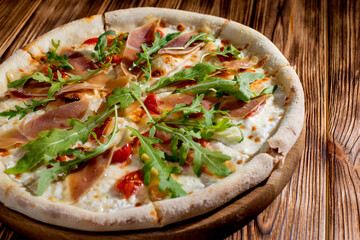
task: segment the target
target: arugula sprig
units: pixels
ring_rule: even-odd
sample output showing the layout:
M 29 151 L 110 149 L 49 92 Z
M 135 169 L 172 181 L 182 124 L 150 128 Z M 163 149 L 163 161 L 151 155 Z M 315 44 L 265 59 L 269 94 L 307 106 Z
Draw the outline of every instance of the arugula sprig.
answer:
M 225 57 L 234 56 L 236 58 L 241 58 L 240 54 L 242 53 L 232 45 L 230 45 L 225 47 L 224 46 L 223 50 L 220 50 L 220 46 L 218 46 L 216 51 L 207 53 L 205 54 L 201 57 L 200 62 L 202 62 L 205 56 L 212 55 L 220 55 Z
M 20 174 L 31 170 L 39 164 L 43 163 L 47 164 L 59 154 L 67 150 L 79 140 L 83 143 L 87 142 L 89 138 L 92 129 L 101 125 L 110 114 L 115 111 L 116 107 L 113 107 L 98 115 L 93 116 L 89 116 L 87 121 L 83 122 L 77 119 L 69 119 L 68 122 L 73 128 L 69 130 L 60 129 L 56 128 L 51 130 L 44 131 L 39 133 L 39 138 L 31 141 L 23 146 L 23 149 L 28 151 L 17 163 L 14 167 L 6 169 L 5 173 L 12 174 Z
M 118 36 L 114 31 L 110 30 L 108 30 L 99 36 L 96 44 L 94 48 L 94 52 L 90 55 L 97 60 L 94 61 L 97 62 L 103 65 L 106 63 L 108 54 L 109 55 L 116 54 L 120 54 L 121 50 L 121 47 L 124 45 L 123 40 L 127 38 L 127 34 L 121 34 Z M 107 36 L 115 36 L 110 46 L 107 48 L 108 43 L 108 39 Z
M 234 76 L 233 80 L 213 77 L 211 78 L 205 77 L 201 80 L 196 85 L 192 86 L 188 86 L 184 88 L 174 90 L 174 93 L 191 92 L 197 94 L 203 93 L 207 94 L 214 91 L 219 95 L 226 93 L 232 94 L 237 98 L 245 102 L 248 102 L 252 98 L 257 96 L 254 91 L 250 90 L 250 83 L 251 83 L 257 80 L 265 77 L 265 75 L 261 73 L 256 73 L 244 72 Z M 273 87 L 269 87 L 260 94 L 273 93 Z
M 32 111 L 34 112 L 38 110 L 38 107 L 43 106 L 44 106 L 50 101 L 54 101 L 55 99 L 51 98 L 53 99 L 47 99 L 39 101 L 32 99 L 31 98 L 31 102 L 33 103 L 29 104 L 24 101 L 23 100 L 23 105 L 24 103 L 25 107 L 21 107 L 17 105 L 15 105 L 15 110 L 12 110 L 0 112 L 0 116 L 4 117 L 8 117 L 8 121 L 9 120 L 17 115 L 21 115 L 19 116 L 19 120 L 23 119 L 26 115 L 28 112 Z
M 48 65 L 47 69 L 48 71 L 47 75 L 44 74 L 40 72 L 36 72 L 32 74 L 11 82 L 8 85 L 9 88 L 13 88 L 22 87 L 26 84 L 27 81 L 31 79 L 35 80 L 39 82 L 45 82 L 50 84 L 51 85 L 48 92 L 48 98 L 50 98 L 66 84 L 81 81 L 109 67 L 110 66 L 115 65 L 113 64 L 106 64 L 106 65 L 100 68 L 91 70 L 90 68 L 87 73 L 83 75 L 76 75 L 69 73 L 64 73 L 68 76 L 65 80 L 62 76 L 61 73 L 58 69 L 57 72 L 57 79 L 54 79 L 54 75 L 52 70 Z
M 64 55 L 60 56 L 56 53 L 58 48 L 60 44 L 60 39 L 57 43 L 52 39 L 51 41 L 54 48 L 47 52 L 47 57 L 45 61 L 45 62 L 54 63 L 60 63 L 60 65 L 56 65 L 55 68 L 56 69 L 63 68 L 69 70 L 71 70 L 75 68 L 68 62 L 68 58 L 67 55 L 63 54 Z
M 157 31 L 155 35 L 155 40 L 151 47 L 149 47 L 144 43 L 142 46 L 143 53 L 137 53 L 138 58 L 129 69 L 130 71 L 141 64 L 144 60 L 146 60 L 148 67 L 150 64 L 151 66 L 150 61 L 152 59 L 151 55 L 159 50 L 172 40 L 181 34 L 181 32 L 176 32 L 167 34 L 165 37 L 161 38 L 161 34 Z
M 225 165 L 224 162 L 231 159 L 231 157 L 222 153 L 218 151 L 213 151 L 209 149 L 203 147 L 192 139 L 196 134 L 183 128 L 173 128 L 168 126 L 163 123 L 160 123 L 155 126 L 159 130 L 172 135 L 171 146 L 172 152 L 174 155 L 179 157 L 180 165 L 184 164 L 190 148 L 194 151 L 193 168 L 194 171 L 197 176 L 200 176 L 203 165 L 207 166 L 210 171 L 214 174 L 218 176 L 227 176 L 231 173 L 230 168 Z M 179 150 L 179 155 L 177 152 L 179 140 L 182 144 Z
M 147 92 L 151 92 L 159 88 L 181 81 L 187 80 L 191 80 L 195 81 L 195 79 L 197 79 L 212 73 L 216 71 L 221 69 L 221 67 L 208 63 L 200 63 L 193 66 L 191 67 L 180 71 L 174 74 L 173 76 L 169 77 L 161 77 L 157 82 L 157 83 L 152 86 L 147 88 L 146 90 Z
M 68 161 L 62 162 L 58 162 L 54 160 L 49 161 L 49 163 L 52 167 L 44 170 L 37 174 L 39 175 L 37 190 L 37 195 L 42 195 L 49 186 L 53 180 L 59 180 L 59 176 L 64 180 L 72 170 L 78 168 L 79 165 L 103 153 L 109 149 L 112 145 L 115 139 L 116 134 L 118 131 L 118 125 L 114 123 L 114 128 L 112 132 L 108 137 L 108 141 L 102 144 L 97 138 L 96 134 L 90 132 L 93 136 L 99 145 L 97 146 L 95 150 L 91 151 L 85 151 L 84 153 L 79 149 L 68 149 L 64 154 L 68 155 L 70 150 L 71 150 L 71 155 L 75 156 L 75 159 Z M 117 123 L 117 106 L 114 106 L 115 116 L 115 123 Z
M 140 158 L 145 162 L 144 166 L 142 170 L 144 173 L 144 181 L 145 185 L 149 185 L 150 181 L 151 171 L 153 167 L 157 170 L 158 178 L 160 179 L 159 186 L 159 191 L 164 191 L 167 189 L 172 193 L 171 197 L 174 198 L 184 196 L 188 194 L 182 189 L 181 185 L 172 178 L 171 173 L 180 173 L 181 171 L 179 167 L 175 166 L 170 166 L 163 160 L 165 157 L 165 153 L 157 149 L 151 145 L 159 143 L 162 141 L 157 138 L 146 137 L 142 135 L 135 129 L 131 127 L 127 126 L 127 128 L 131 130 L 134 136 L 138 138 L 141 144 L 139 151 Z
M 214 36 L 211 34 L 205 33 L 201 33 L 197 35 L 192 35 L 188 42 L 182 47 L 168 47 L 164 49 L 169 50 L 181 50 L 185 49 L 195 42 L 198 41 L 210 42 L 214 42 L 216 40 Z

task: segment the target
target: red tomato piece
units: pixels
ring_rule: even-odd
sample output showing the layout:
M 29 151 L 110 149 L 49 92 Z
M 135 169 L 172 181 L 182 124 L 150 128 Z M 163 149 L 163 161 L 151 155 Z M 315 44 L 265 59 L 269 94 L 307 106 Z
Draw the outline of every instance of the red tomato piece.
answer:
M 95 38 L 91 38 L 84 41 L 83 44 L 96 44 L 98 39 L 97 37 Z
M 194 139 L 194 141 L 200 143 L 201 146 L 205 148 L 208 148 L 208 142 L 206 140 L 202 139 Z
M 121 63 L 122 59 L 121 55 L 119 54 L 116 54 L 112 55 L 112 63 L 116 63 L 114 64 L 119 65 Z
M 133 151 L 131 145 L 128 143 L 126 143 L 123 147 L 115 151 L 112 158 L 112 163 L 122 163 L 126 161 L 131 155 Z
M 256 107 L 253 111 L 249 113 L 246 117 L 252 117 L 261 112 L 264 108 L 266 101 L 263 102 L 263 103 Z
M 161 29 L 156 29 L 156 32 L 159 32 L 162 38 L 164 35 L 163 31 L 159 30 Z
M 133 147 L 135 147 L 140 146 L 140 142 L 138 138 L 136 137 L 135 137 L 132 143 Z M 142 134 L 142 135 L 146 137 L 149 137 L 149 131 Z
M 192 66 L 190 65 L 186 65 L 184 66 L 185 70 L 186 68 L 190 68 Z
M 151 113 L 156 114 L 160 114 L 160 113 L 157 108 L 158 108 L 158 104 L 156 95 L 154 93 L 150 93 L 152 94 L 149 94 L 146 98 L 144 102 L 144 104 L 150 112 Z
M 102 136 L 104 130 L 107 124 L 109 123 L 110 119 L 108 118 L 102 123 L 103 124 L 93 129 L 93 131 L 96 135 L 99 140 Z M 93 140 L 95 140 L 93 136 L 91 135 L 90 134 L 90 139 Z
M 122 192 L 124 195 L 126 199 L 128 199 L 134 194 L 140 190 L 144 185 L 144 174 L 140 171 L 142 170 L 137 170 L 126 175 L 122 178 L 118 180 L 115 186 L 115 188 L 118 192 Z

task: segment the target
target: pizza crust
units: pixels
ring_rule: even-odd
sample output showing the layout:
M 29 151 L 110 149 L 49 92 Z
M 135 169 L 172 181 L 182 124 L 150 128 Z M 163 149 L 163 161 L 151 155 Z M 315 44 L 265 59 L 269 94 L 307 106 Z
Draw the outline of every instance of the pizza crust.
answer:
M 25 50 L 26 50 L 31 54 L 33 58 L 38 59 L 49 51 L 52 47 L 52 38 L 56 43 L 59 39 L 61 43 L 59 50 L 61 49 L 61 46 L 70 46 L 83 43 L 86 40 L 95 36 L 101 35 L 104 31 L 104 25 L 102 15 L 95 15 L 93 16 L 77 20 L 61 26 L 52 30 L 37 38 L 37 39 L 25 46 Z
M 183 220 L 209 212 L 231 200 L 238 195 L 255 186 L 264 181 L 269 176 L 273 169 L 275 164 L 273 157 L 265 153 L 261 153 L 256 156 L 240 170 L 219 182 L 212 185 L 203 190 L 185 197 L 161 201 L 155 202 L 154 203 L 161 225 L 166 225 Z
M 195 22 L 195 28 L 199 29 L 207 26 L 212 33 L 228 40 L 237 47 L 241 47 L 251 42 L 247 50 L 262 59 L 268 57 L 263 66 L 267 73 L 276 74 L 277 82 L 283 86 L 289 98 L 286 112 L 276 132 L 267 142 L 268 153 L 260 153 L 256 155 L 237 172 L 219 182 L 186 197 L 155 202 L 148 205 L 121 210 L 115 213 L 95 213 L 70 205 L 55 203 L 44 198 L 32 195 L 19 183 L 15 182 L 6 174 L 4 164 L 0 161 L 0 201 L 10 208 L 42 222 L 74 229 L 90 231 L 110 231 L 155 228 L 193 217 L 210 211 L 224 204 L 238 195 L 264 181 L 271 173 L 279 160 L 284 158 L 299 136 L 304 118 L 304 99 L 301 84 L 295 72 L 277 48 L 265 37 L 256 31 L 240 24 L 216 17 L 176 10 L 153 8 L 138 8 L 105 13 L 106 29 L 112 29 L 118 31 L 128 31 L 143 24 L 146 16 L 151 15 L 165 19 L 168 23 L 176 25 L 180 23 L 192 26 Z M 24 48 L 35 58 L 41 56 L 51 48 L 51 39 L 60 40 L 62 45 L 73 45 L 100 34 L 104 31 L 102 17 L 98 15 L 93 17 L 78 20 L 55 29 L 45 34 Z M 7 79 L 6 72 L 11 69 L 17 69 L 24 66 L 32 66 L 33 60 L 30 55 L 23 50 L 19 50 L 0 66 L 0 88 L 6 90 Z
M 148 18 L 150 21 L 152 17 L 159 18 L 165 20 L 167 24 L 178 26 L 176 25 L 181 24 L 187 27 L 194 27 L 193 31 L 194 30 L 201 30 L 208 33 L 211 33 L 217 37 L 222 27 L 228 20 L 221 18 L 202 14 L 178 10 L 162 8 L 157 8 L 147 7 L 145 8 L 134 8 L 118 10 L 110 12 L 105 13 L 105 22 L 107 30 L 114 30 L 118 32 L 128 32 L 144 24 Z
M 225 39 L 230 41 L 235 47 L 246 48 L 247 52 L 256 56 L 261 60 L 266 60 L 262 67 L 264 70 L 266 75 L 271 75 L 281 68 L 289 65 L 289 62 L 287 60 L 273 43 L 267 38 L 263 35 L 257 31 L 253 29 L 239 23 L 231 21 L 229 21 L 223 28 L 219 36 L 221 39 Z
M 20 76 L 14 76 L 14 79 L 8 79 L 7 75 L 12 73 L 8 71 L 10 71 L 23 72 L 24 74 L 33 70 L 39 65 L 37 61 L 33 60 L 30 54 L 24 50 L 23 49 L 19 49 L 4 62 L 0 65 L 0 94 L 5 93 L 8 89 L 7 85 L 9 81 L 15 80 L 21 77 L 18 73 L 16 74 Z

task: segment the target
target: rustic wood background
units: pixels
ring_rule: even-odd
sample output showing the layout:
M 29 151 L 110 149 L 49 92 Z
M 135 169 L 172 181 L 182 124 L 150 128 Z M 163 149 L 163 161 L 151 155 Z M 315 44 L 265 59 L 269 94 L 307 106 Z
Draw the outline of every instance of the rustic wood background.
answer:
M 360 239 L 360 120 L 360 99 L 359 95 L 360 59 L 360 1 L 318 0 L 275 1 L 233 0 L 210 0 L 196 1 L 174 0 L 140 0 L 112 1 L 28 0 L 17 1 L 9 0 L 0 0 L 0 63 L 17 49 L 44 33 L 67 22 L 88 16 L 122 8 L 149 6 L 173 8 L 220 16 L 245 24 L 259 31 L 272 40 L 296 68 L 304 87 L 306 103 L 306 145 L 301 162 L 291 181 L 276 200 L 263 212 L 247 225 L 229 237 L 228 240 L 243 239 L 330 239 Z M 0 240 L 24 239 L 0 222 Z

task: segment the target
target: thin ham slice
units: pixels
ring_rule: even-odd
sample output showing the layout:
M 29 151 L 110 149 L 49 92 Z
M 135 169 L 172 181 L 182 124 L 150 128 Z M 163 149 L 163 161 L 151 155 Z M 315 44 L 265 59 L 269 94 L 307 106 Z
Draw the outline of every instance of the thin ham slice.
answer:
M 79 170 L 69 174 L 66 179 L 69 189 L 71 201 L 77 201 L 82 196 L 89 191 L 92 186 L 101 178 L 110 164 L 113 152 L 113 150 L 111 149 L 96 157 L 88 161 L 84 167 Z
M 251 99 L 248 103 L 246 103 L 240 100 L 234 98 L 228 99 L 222 102 L 221 103 L 219 108 L 222 110 L 230 110 L 229 114 L 232 117 L 240 118 L 244 118 L 249 114 L 257 107 L 261 104 L 265 102 L 270 96 L 271 95 L 264 95 L 259 97 Z
M 89 99 L 84 99 L 79 101 L 63 105 L 53 110 L 49 111 L 38 117 L 24 124 L 20 125 L 18 129 L 12 129 L 5 133 L 0 135 L 0 147 L 5 149 L 10 147 L 18 143 L 25 143 L 31 140 L 36 138 L 40 132 L 51 129 L 56 128 L 64 129 L 70 127 L 67 120 L 73 118 L 79 119 L 83 118 L 88 108 L 90 101 Z
M 202 100 L 201 105 L 207 110 L 211 109 L 216 103 L 220 102 L 219 110 L 229 110 L 230 117 L 244 118 L 250 113 L 258 106 L 264 102 L 271 96 L 269 95 L 264 95 L 259 97 L 251 99 L 248 103 L 246 103 L 233 97 L 225 98 L 227 97 L 219 98 L 207 96 Z M 176 104 L 184 103 L 190 106 L 195 96 L 188 94 L 172 94 L 162 98 L 158 100 L 160 108 L 162 112 L 165 108 L 167 112 L 174 108 Z
M 199 33 L 195 32 L 190 32 L 188 33 L 182 34 L 180 35 L 157 52 L 160 54 L 167 54 L 180 55 L 184 55 L 194 51 L 194 50 L 198 49 L 202 46 L 204 46 L 204 43 L 202 42 L 194 43 L 192 44 L 188 47 L 184 49 L 167 49 L 165 48 L 176 47 L 184 47 L 186 43 L 190 40 L 192 35 L 196 35 Z
M 121 67 L 126 74 L 133 74 L 136 72 L 127 70 L 132 66 L 133 62 L 137 60 L 138 58 L 139 57 L 135 54 L 141 52 L 142 48 L 141 47 L 143 43 L 151 43 L 154 41 L 155 31 L 159 23 L 159 19 L 153 22 L 136 29 L 129 33 L 127 41 L 122 60 L 121 65 Z
M 101 178 L 105 172 L 108 166 L 110 165 L 113 153 L 113 147 L 107 151 L 103 153 L 88 161 L 85 166 L 81 168 L 77 171 L 70 173 L 66 179 L 69 189 L 71 201 L 77 201 L 82 196 L 89 191 L 94 184 Z M 102 134 L 103 135 L 109 135 L 113 129 L 115 122 L 113 118 L 106 126 Z M 100 142 L 104 143 L 108 140 L 104 137 L 100 137 Z

